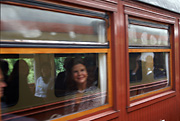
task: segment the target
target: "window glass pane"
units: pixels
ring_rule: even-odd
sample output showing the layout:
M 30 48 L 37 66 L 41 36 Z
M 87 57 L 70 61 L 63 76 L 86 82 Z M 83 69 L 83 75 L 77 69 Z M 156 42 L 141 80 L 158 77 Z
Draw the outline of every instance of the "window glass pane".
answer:
M 128 32 L 129 40 L 129 46 L 170 46 L 169 39 L 169 35 L 168 30 L 164 29 L 161 29 L 148 27 L 137 25 L 129 24 L 129 29 L 128 27 L 129 34 Z
M 86 54 L 29 54 L 5 55 L 1 54 L 1 59 L 0 63 L 7 63 L 9 68 L 3 69 L 4 75 L 4 80 L 8 86 L 4 90 L 4 95 L 2 99 L 3 104 L 2 109 L 2 114 L 3 119 L 12 118 L 22 115 L 40 120 L 47 120 L 53 115 L 63 116 L 69 114 L 79 112 L 85 110 L 91 109 L 97 107 L 107 104 L 107 65 L 106 54 L 90 53 Z M 13 111 L 17 111 L 13 114 L 7 115 Z
M 16 6 L 1 4 L 1 37 L 2 41 L 28 42 L 33 42 L 33 40 L 40 40 L 36 42 L 46 42 L 47 40 L 56 41 L 54 42 L 63 41 L 67 41 L 88 42 L 98 42 L 103 43 L 106 41 L 105 36 L 105 21 L 101 19 L 86 17 L 55 12 L 41 10 L 35 9 L 27 8 Z M 31 40 L 32 41 L 27 41 L 27 40 Z
M 155 90 L 163 88 L 170 86 L 170 71 L 169 66 L 170 68 L 169 57 L 169 53 L 165 52 L 143 52 L 141 53 L 130 53 L 129 56 L 129 61 L 130 67 L 129 65 L 130 75 L 130 95 L 133 96 L 141 94 Z

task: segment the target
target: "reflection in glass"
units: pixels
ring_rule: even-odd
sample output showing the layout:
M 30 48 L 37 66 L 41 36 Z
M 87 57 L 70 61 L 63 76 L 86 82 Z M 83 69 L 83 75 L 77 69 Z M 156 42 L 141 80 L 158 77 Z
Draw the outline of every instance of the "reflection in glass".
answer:
M 148 27 L 137 25 L 129 24 L 128 30 L 129 32 L 129 46 L 170 46 L 169 39 L 169 34 L 167 29 L 161 29 Z
M 53 94 L 52 90 L 53 92 L 54 85 L 54 81 L 51 70 L 52 70 L 51 68 L 51 64 L 50 64 L 46 62 L 46 63 L 41 64 L 40 74 L 41 74 L 35 82 L 35 92 L 34 96 L 42 98 L 48 98 Z
M 140 53 L 130 53 L 129 56 L 129 61 L 130 67 L 129 65 L 130 73 L 130 86 L 131 96 L 133 96 L 141 94 L 155 90 L 160 89 L 165 87 L 170 86 L 169 67 L 169 53 L 161 52 L 144 52 Z
M 8 78 L 6 81 L 7 87 L 4 91 L 4 96 L 2 102 L 5 104 L 2 108 L 3 120 L 9 116 L 14 119 L 18 114 L 18 113 L 12 115 L 5 114 L 14 111 L 18 111 L 20 115 L 25 108 L 28 112 L 23 112 L 28 115 L 28 113 L 36 113 L 36 116 L 33 115 L 29 117 L 39 120 L 45 120 L 50 118 L 53 114 L 57 114 L 61 116 L 81 111 L 90 109 L 107 104 L 107 71 L 106 54 L 101 54 L 91 53 L 93 54 L 87 53 L 89 54 L 36 54 L 14 55 L 1 55 L 1 60 L 8 62 L 9 66 Z M 47 111 L 46 115 L 39 114 L 38 110 L 43 112 L 45 110 Z
M 25 42 L 29 42 L 26 40 L 31 40 L 31 42 L 33 42 L 32 40 L 39 40 L 46 41 L 44 40 L 57 41 L 67 41 L 88 42 L 96 42 L 105 43 L 105 21 L 101 19 L 79 16 L 67 14 L 48 11 L 45 11 L 36 9 L 26 8 L 17 6 L 1 4 L 1 20 L 0 18 L 1 24 L 1 41 L 6 41 Z

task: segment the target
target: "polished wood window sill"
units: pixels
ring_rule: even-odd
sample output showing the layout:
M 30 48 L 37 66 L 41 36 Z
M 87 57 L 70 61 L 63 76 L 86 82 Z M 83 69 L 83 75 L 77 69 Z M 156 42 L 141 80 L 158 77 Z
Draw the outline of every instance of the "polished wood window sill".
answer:
M 130 112 L 134 111 L 139 109 L 150 105 L 164 100 L 168 98 L 170 98 L 176 96 L 176 92 L 172 90 L 169 91 L 155 95 L 141 100 L 130 103 L 129 107 L 127 107 L 127 111 Z
M 105 117 L 106 121 L 108 116 L 109 119 L 111 119 L 113 118 L 111 117 L 116 118 L 119 116 L 119 111 L 110 110 L 99 114 L 88 117 L 80 120 L 78 121 L 92 121 L 96 120 L 97 121 L 102 121 Z

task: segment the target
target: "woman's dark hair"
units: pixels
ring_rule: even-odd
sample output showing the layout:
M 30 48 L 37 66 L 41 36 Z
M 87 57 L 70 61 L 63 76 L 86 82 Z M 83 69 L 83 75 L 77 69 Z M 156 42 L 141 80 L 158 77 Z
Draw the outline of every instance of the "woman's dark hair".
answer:
M 71 72 L 74 65 L 81 64 L 85 65 L 85 64 L 84 60 L 80 57 L 74 57 L 76 58 L 71 58 L 68 62 L 68 64 L 66 66 L 66 70 L 69 72 Z

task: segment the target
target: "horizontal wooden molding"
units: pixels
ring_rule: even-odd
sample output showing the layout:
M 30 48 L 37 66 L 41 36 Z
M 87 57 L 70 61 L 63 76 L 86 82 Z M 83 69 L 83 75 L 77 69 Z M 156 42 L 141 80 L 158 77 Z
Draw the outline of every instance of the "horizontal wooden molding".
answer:
M 92 49 L 82 48 L 84 49 L 80 48 L 70 49 L 69 47 L 68 49 L 62 48 L 61 49 L 55 48 L 35 48 L 37 49 L 31 48 L 1 48 L 1 52 L 0 54 L 30 54 L 35 53 L 33 54 L 38 53 L 106 53 L 110 51 L 107 49 Z
M 145 9 L 145 8 L 133 6 L 131 5 L 126 4 L 124 5 L 125 11 L 125 13 L 129 15 L 140 17 L 147 19 L 156 20 L 154 21 L 159 21 L 172 24 L 175 24 L 175 17 L 174 17 L 160 13 L 155 12 L 150 10 Z
M 163 93 L 158 94 L 144 99 L 137 101 L 131 103 L 129 107 L 127 107 L 127 111 L 130 112 L 140 109 L 153 104 L 167 99 L 167 98 L 171 98 L 175 96 L 176 96 L 176 92 L 172 90 L 168 90 L 170 91 L 167 91 Z
M 129 49 L 129 53 L 133 53 L 142 52 L 171 52 L 171 49 Z
M 113 11 L 117 11 L 117 0 L 63 0 L 61 1 L 68 2 L 81 5 L 92 7 L 104 10 Z
M 104 119 L 101 119 L 107 116 L 108 116 L 112 115 L 110 116 L 114 118 L 119 117 L 118 112 L 120 111 L 109 110 L 111 111 L 107 111 L 96 115 L 90 116 L 90 117 L 79 120 L 80 121 L 89 121 L 98 120 L 99 118 L 99 121 L 102 120 Z M 107 120 L 107 119 L 106 118 L 106 120 Z

